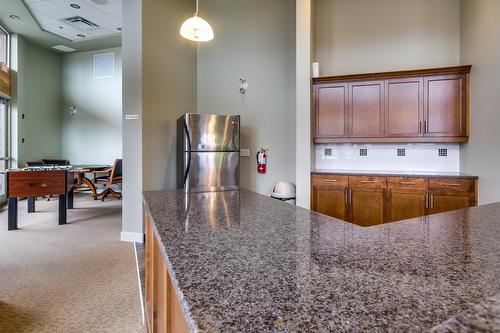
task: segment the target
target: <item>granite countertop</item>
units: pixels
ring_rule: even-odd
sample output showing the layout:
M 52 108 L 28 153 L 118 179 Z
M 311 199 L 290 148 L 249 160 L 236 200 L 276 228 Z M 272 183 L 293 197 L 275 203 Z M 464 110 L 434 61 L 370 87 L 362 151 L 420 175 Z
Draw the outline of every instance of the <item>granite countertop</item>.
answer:
M 313 174 L 334 174 L 357 175 L 380 176 L 421 177 L 438 178 L 460 178 L 477 179 L 479 176 L 470 175 L 465 173 L 459 172 L 449 172 L 427 171 L 397 171 L 363 170 L 346 170 L 324 169 L 315 169 L 310 172 Z
M 144 201 L 153 221 L 153 228 L 160 241 L 160 247 L 192 332 L 421 332 L 426 331 L 445 332 L 500 331 L 499 305 L 500 280 L 500 203 L 366 228 L 361 227 L 300 208 L 252 192 L 243 191 L 186 194 L 182 191 L 144 192 Z

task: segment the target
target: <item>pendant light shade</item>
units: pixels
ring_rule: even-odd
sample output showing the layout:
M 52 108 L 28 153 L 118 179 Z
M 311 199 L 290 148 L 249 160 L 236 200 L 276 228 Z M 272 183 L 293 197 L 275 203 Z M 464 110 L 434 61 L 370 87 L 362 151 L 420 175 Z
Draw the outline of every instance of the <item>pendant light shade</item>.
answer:
M 214 37 L 214 33 L 210 25 L 207 21 L 202 18 L 198 16 L 198 0 L 196 2 L 196 11 L 194 16 L 186 20 L 182 25 L 180 31 L 180 35 L 185 38 L 189 40 L 200 42 L 204 42 L 212 40 Z

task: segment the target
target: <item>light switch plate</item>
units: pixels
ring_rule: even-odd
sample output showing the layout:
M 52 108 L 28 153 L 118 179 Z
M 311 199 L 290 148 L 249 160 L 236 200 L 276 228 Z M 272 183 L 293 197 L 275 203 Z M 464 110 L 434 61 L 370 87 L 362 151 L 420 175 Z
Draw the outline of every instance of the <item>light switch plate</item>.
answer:
M 250 149 L 240 149 L 240 156 L 243 157 L 249 157 L 250 155 Z
M 129 115 L 125 115 L 125 119 L 128 120 L 135 120 L 139 119 L 139 115 L 135 114 L 127 114 Z

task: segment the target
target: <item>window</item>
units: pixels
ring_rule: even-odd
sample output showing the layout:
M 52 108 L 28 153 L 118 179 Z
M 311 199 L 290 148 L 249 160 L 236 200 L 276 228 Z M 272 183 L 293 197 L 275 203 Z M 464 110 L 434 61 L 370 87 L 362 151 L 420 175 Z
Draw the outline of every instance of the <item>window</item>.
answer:
M 8 64 L 9 48 L 9 35 L 6 30 L 4 30 L 0 25 L 0 62 L 4 64 Z

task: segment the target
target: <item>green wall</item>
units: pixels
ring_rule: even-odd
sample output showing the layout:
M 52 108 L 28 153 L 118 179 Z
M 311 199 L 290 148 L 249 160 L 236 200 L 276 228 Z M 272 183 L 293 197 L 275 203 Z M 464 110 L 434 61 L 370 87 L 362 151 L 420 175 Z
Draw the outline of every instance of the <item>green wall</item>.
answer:
M 20 36 L 13 36 L 12 62 L 14 74 L 15 89 L 12 104 L 12 120 L 13 134 L 11 146 L 11 152 L 14 159 L 14 165 L 22 166 L 25 161 L 38 160 L 42 158 L 59 158 L 61 154 L 61 119 L 60 115 L 61 99 L 61 55 L 35 46 Z M 22 143 L 23 137 L 25 141 Z
M 62 56 L 62 103 L 61 107 L 62 131 L 62 155 L 73 164 L 110 164 L 117 158 L 122 158 L 121 138 L 122 134 L 122 93 L 121 48 L 113 48 L 94 51 L 67 54 Z M 114 53 L 114 78 L 94 79 L 94 54 Z M 72 105 L 77 109 L 77 115 L 71 115 L 69 111 Z

